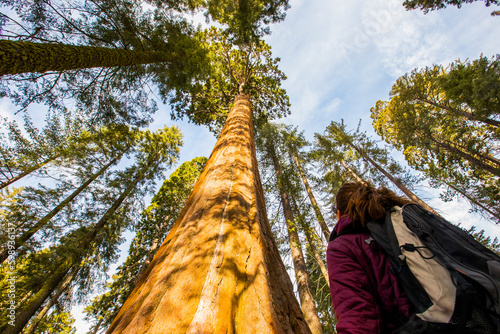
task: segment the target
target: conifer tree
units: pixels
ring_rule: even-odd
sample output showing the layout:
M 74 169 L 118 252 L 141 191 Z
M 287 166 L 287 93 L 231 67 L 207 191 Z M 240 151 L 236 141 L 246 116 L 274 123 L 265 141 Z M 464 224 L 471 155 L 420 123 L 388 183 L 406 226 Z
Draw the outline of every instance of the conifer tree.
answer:
M 109 168 L 118 162 L 122 155 L 134 145 L 136 130 L 123 126 L 112 126 L 101 129 L 96 133 L 81 131 L 76 139 L 71 138 L 64 155 L 67 160 L 71 160 L 70 164 L 72 171 L 71 178 L 83 179 L 81 184 L 73 189 L 68 189 L 72 184 L 65 180 L 51 190 L 40 192 L 42 188 L 27 187 L 22 195 L 22 206 L 34 201 L 42 201 L 41 207 L 35 210 L 29 210 L 37 213 L 33 215 L 25 210 L 29 214 L 20 216 L 15 206 L 8 207 L 12 213 L 7 220 L 20 222 L 17 229 L 17 237 L 14 244 L 4 248 L 0 255 L 1 262 L 5 261 L 8 255 L 22 246 L 38 231 L 42 229 L 53 229 L 51 234 L 58 234 L 53 225 L 47 226 L 51 219 L 73 202 L 76 197 L 83 193 L 90 191 L 89 185 L 108 172 Z M 66 194 L 70 190 L 70 194 L 55 205 L 47 199 L 57 194 L 58 199 L 61 195 Z M 107 161 L 102 166 L 99 160 Z M 71 142 L 77 143 L 72 145 Z
M 162 8 L 146 7 L 137 1 L 93 1 L 63 0 L 55 2 L 26 3 L 21 1 L 9 1 L 8 5 L 19 14 L 21 23 L 6 16 L 6 23 L 16 26 L 18 22 L 22 27 L 13 27 L 14 35 L 9 37 L 9 41 L 3 40 L 2 64 L 6 65 L 8 71 L 50 71 L 45 73 L 28 73 L 24 75 L 10 75 L 4 78 L 1 94 L 8 97 L 24 111 L 33 103 L 45 103 L 51 110 L 63 113 L 84 113 L 90 122 L 103 124 L 114 123 L 145 125 L 150 121 L 150 115 L 157 110 L 156 102 L 150 99 L 145 88 L 159 82 L 170 91 L 183 86 L 203 73 L 205 52 L 194 37 L 195 31 L 177 12 L 191 9 L 183 2 L 163 4 Z M 67 109 L 67 104 L 76 105 L 77 110 Z M 146 63 L 151 65 L 125 66 Z
M 464 4 L 471 3 L 479 0 L 405 0 L 403 4 L 407 10 L 416 9 L 420 9 L 427 13 L 431 10 L 436 10 L 445 8 L 449 5 L 453 5 L 459 8 Z M 500 5 L 500 2 L 497 0 L 484 0 L 485 6 L 489 7 L 491 4 Z M 500 14 L 500 11 L 492 11 L 491 15 L 495 16 Z
M 500 176 L 500 161 L 498 157 L 498 127 L 494 124 L 498 119 L 495 109 L 491 110 L 495 103 L 495 95 L 499 95 L 495 82 L 499 79 L 498 60 L 488 61 L 485 57 L 471 63 L 455 62 L 447 72 L 439 65 L 419 71 L 415 70 L 411 73 L 399 78 L 393 87 L 390 101 L 378 101 L 375 107 L 371 109 L 376 132 L 386 140 L 404 153 L 406 159 L 411 166 L 425 174 L 435 186 L 446 185 L 452 189 L 457 189 L 456 193 L 465 193 L 473 206 L 487 208 L 491 211 L 495 212 L 499 202 Z
M 319 224 L 323 233 L 326 242 L 328 242 L 330 234 L 330 229 L 327 225 L 310 185 L 303 167 L 302 166 L 303 155 L 299 150 L 309 144 L 307 142 L 304 138 L 302 133 L 298 133 L 298 129 L 292 129 L 289 127 L 281 128 L 281 135 L 285 143 L 287 153 L 294 161 L 303 183 Z
M 285 92 L 280 86 L 284 76 L 277 68 L 278 60 L 271 57 L 270 49 L 262 40 L 233 47 L 222 33 L 212 29 L 205 35 L 213 65 L 213 70 L 208 80 L 194 84 L 190 91 L 180 92 L 173 98 L 175 116 L 187 115 L 196 124 L 207 124 L 221 135 L 181 214 L 149 266 L 111 325 L 108 333 L 141 333 L 158 330 L 169 332 L 222 332 L 245 328 L 250 322 L 255 330 L 268 333 L 310 333 L 294 294 L 292 286 L 278 252 L 267 219 L 263 193 L 256 162 L 253 134 L 253 123 L 288 113 L 289 104 Z
M 298 232 L 299 230 L 294 214 L 292 206 L 293 199 L 287 188 L 287 182 L 277 153 L 276 144 L 280 139 L 280 135 L 275 126 L 268 123 L 263 126 L 259 129 L 261 146 L 272 163 L 276 176 L 276 180 L 283 210 L 294 267 L 296 280 L 302 309 L 307 322 L 313 333 L 322 333 L 322 330 L 314 300 L 311 291 L 311 282 L 307 270 L 304 254 Z
M 430 211 L 436 213 L 436 212 L 404 184 L 403 180 L 407 182 L 411 183 L 412 179 L 407 176 L 399 165 L 392 160 L 388 159 L 388 152 L 377 148 L 374 143 L 370 141 L 367 137 L 362 134 L 353 135 L 348 133 L 344 125 L 336 122 L 332 122 L 327 128 L 324 135 L 315 134 L 319 144 L 323 149 L 324 154 L 328 154 L 332 147 L 339 146 L 344 151 L 350 149 L 356 152 L 360 158 L 364 160 L 373 167 L 387 179 L 410 199 Z M 381 153 L 385 155 L 386 161 L 389 162 L 387 171 L 380 163 L 375 162 L 375 157 Z M 380 184 L 387 186 L 389 182 L 383 180 Z M 402 178 L 400 180 L 397 176 Z
M 144 183 L 159 176 L 165 167 L 174 163 L 178 154 L 181 137 L 176 127 L 166 128 L 153 133 L 146 130 L 141 133 L 139 147 L 136 152 L 136 164 L 128 168 L 121 176 L 128 177 L 119 181 L 125 187 L 100 217 L 100 219 L 89 226 L 83 226 L 72 231 L 60 240 L 49 252 L 54 257 L 51 261 L 51 268 L 44 271 L 50 273 L 46 279 L 42 280 L 39 288 L 31 290 L 27 300 L 17 305 L 18 310 L 14 326 L 3 324 L 1 328 L 5 333 L 15 333 L 21 330 L 35 314 L 49 297 L 72 271 L 77 270 L 79 277 L 85 277 L 80 285 L 84 287 L 92 286 L 92 267 L 97 267 L 98 272 L 106 269 L 109 265 L 109 259 L 116 256 L 116 247 L 120 240 L 120 235 L 129 220 L 119 210 L 124 202 L 136 189 L 139 183 Z M 86 215 L 88 220 L 88 211 Z

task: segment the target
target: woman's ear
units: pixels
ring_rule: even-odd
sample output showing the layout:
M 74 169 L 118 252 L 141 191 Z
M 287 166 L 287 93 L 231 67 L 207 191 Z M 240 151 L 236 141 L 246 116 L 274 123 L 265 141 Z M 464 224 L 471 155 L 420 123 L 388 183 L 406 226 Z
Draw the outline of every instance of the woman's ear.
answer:
M 337 220 L 339 220 L 341 215 L 340 216 L 340 212 L 338 209 L 336 213 Z

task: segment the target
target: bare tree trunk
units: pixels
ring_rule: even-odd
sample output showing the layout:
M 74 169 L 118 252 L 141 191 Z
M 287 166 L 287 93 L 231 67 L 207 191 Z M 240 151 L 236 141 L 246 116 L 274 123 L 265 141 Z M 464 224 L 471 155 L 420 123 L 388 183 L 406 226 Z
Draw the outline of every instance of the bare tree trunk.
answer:
M 68 287 L 76 275 L 77 271 L 73 271 L 75 272 L 68 274 L 55 294 L 55 295 L 51 296 L 49 301 L 37 315 L 35 319 L 31 323 L 29 327 L 22 334 L 30 334 L 34 333 L 35 329 L 37 328 L 38 324 L 43 318 L 46 314 L 55 304 L 61 295 Z
M 110 326 L 108 333 L 138 334 L 151 333 L 310 333 L 294 294 L 292 285 L 275 244 L 267 218 L 263 191 L 257 167 L 250 104 L 246 95 L 238 95 L 212 153 L 182 212 L 142 277 Z
M 309 224 L 305 223 L 301 216 L 299 219 L 300 226 L 306 237 L 307 242 L 314 257 L 329 287 L 329 278 L 328 271 L 322 258 L 317 250 L 316 245 L 314 241 L 318 236 L 314 231 Z M 300 211 L 298 206 L 294 198 L 292 198 L 296 213 L 300 215 Z
M 21 306 L 15 320 L 15 325 L 2 328 L 4 330 L 3 334 L 10 334 L 19 333 L 26 325 L 33 316 L 62 281 L 69 271 L 73 268 L 80 266 L 85 257 L 81 255 L 68 254 L 54 274 L 49 278 L 41 289 L 26 304 Z M 105 226 L 126 198 L 133 190 L 149 168 L 153 165 L 156 159 L 154 158 L 149 161 L 147 165 L 137 173 L 134 179 L 121 194 L 119 197 L 89 232 L 79 241 L 78 249 L 85 250 L 89 248 L 99 233 Z M 160 155 L 159 151 L 156 156 Z
M 274 147 L 270 143 L 267 148 L 272 159 L 275 170 L 278 178 L 278 182 L 282 205 L 286 222 L 291 252 L 294 265 L 296 280 L 303 313 L 309 326 L 313 334 L 322 334 L 322 329 L 317 310 L 312 293 L 311 282 L 308 274 L 305 260 L 301 246 L 296 223 L 294 217 L 290 201 L 290 196 L 283 186 L 282 180 L 283 178 L 281 166 L 276 155 Z
M 420 205 L 427 210 L 439 216 L 441 216 L 409 189 L 401 182 L 390 174 L 372 159 L 362 150 L 354 144 L 349 142 L 349 145 L 355 149 L 363 158 L 371 164 L 392 182 L 411 200 L 416 203 Z
M 318 204 L 315 198 L 305 174 L 300 163 L 300 162 L 295 154 L 293 154 L 293 158 L 300 174 L 313 208 L 315 212 L 317 219 L 322 231 L 326 241 L 328 242 L 329 238 L 331 232 L 326 223 L 320 209 Z
M 25 171 L 14 177 L 5 181 L 0 184 L 0 189 L 2 189 L 21 179 L 35 171 L 61 156 L 60 153 L 59 155 L 52 157 L 51 157 L 36 165 L 29 168 Z
M 21 236 L 15 240 L 14 248 L 16 250 L 24 244 L 28 240 L 39 230 L 43 227 L 58 213 L 67 205 L 78 195 L 84 190 L 96 179 L 101 175 L 122 156 L 120 155 L 113 159 L 106 165 L 100 169 L 97 173 L 94 174 L 87 180 L 69 196 L 59 204 L 45 216 Z M 0 263 L 3 263 L 8 256 L 8 249 L 5 249 L 0 255 Z
M 342 165 L 351 176 L 358 182 L 364 182 L 362 178 L 350 167 L 346 164 L 344 160 L 342 160 L 341 163 Z
M 444 105 L 436 103 L 430 100 L 423 98 L 419 98 L 418 100 L 425 103 L 429 104 L 435 107 L 450 111 L 456 114 L 461 115 L 470 120 L 480 122 L 497 127 L 499 127 L 500 126 L 500 122 L 498 121 L 486 118 L 482 119 L 481 118 L 477 118 L 475 114 L 465 111 L 466 110 L 457 109 Z
M 97 334 L 97 333 L 99 330 L 104 320 L 104 318 L 101 318 L 97 324 L 96 325 L 92 333 L 93 334 Z

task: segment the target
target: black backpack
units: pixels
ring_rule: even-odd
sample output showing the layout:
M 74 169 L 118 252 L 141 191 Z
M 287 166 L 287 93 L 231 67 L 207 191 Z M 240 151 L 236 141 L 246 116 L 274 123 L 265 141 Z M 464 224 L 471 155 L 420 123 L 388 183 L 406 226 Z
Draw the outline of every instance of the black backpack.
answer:
M 443 333 L 500 334 L 500 257 L 477 241 L 468 233 L 439 216 L 427 211 L 417 204 L 406 204 L 403 208 L 395 207 L 388 211 L 383 222 L 368 222 L 367 227 L 371 236 L 386 252 L 391 263 L 393 272 L 399 279 L 409 299 L 416 311 L 410 318 L 403 321 L 398 333 Z M 439 284 L 448 285 L 456 292 L 446 322 L 424 321 L 426 312 L 440 307 L 438 298 L 431 297 L 432 283 L 428 281 L 421 282 L 417 277 L 429 276 L 432 268 L 430 262 L 439 271 L 449 277 L 441 283 L 441 278 L 436 278 Z M 405 240 L 405 235 L 401 236 L 402 230 L 410 237 Z M 428 267 L 430 268 L 428 273 L 422 273 Z M 403 242 L 410 239 L 416 242 Z M 397 233 L 403 243 L 398 241 Z M 415 264 L 416 260 L 424 265 Z

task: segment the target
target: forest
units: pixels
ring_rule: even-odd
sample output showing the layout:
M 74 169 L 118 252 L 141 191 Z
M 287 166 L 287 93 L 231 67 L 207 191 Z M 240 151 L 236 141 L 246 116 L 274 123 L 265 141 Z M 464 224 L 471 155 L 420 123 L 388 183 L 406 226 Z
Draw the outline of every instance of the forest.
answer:
M 356 1 L 345 7 L 335 0 L 314 5 L 294 0 L 0 0 L 0 334 L 85 333 L 335 333 L 336 321 L 330 296 L 326 250 L 335 219 L 335 196 L 342 183 L 364 180 L 385 187 L 458 225 L 500 256 L 500 107 L 499 0 L 424 0 L 362 1 L 368 14 Z M 322 31 L 314 20 L 330 22 L 338 30 Z M 473 29 L 461 21 L 480 22 Z M 350 20 L 358 25 L 341 28 Z M 357 18 L 342 21 L 343 15 Z

